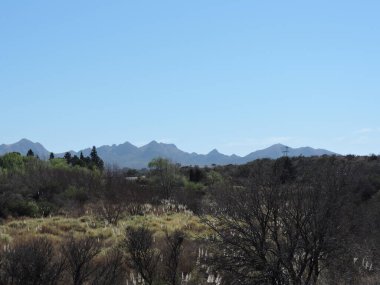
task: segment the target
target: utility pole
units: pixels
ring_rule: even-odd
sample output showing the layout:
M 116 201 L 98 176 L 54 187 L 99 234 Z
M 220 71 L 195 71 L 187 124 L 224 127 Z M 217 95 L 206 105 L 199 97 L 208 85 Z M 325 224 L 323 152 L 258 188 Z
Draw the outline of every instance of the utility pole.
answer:
M 287 146 L 285 146 L 285 150 L 283 151 L 282 152 L 285 157 L 288 157 L 289 149 L 289 147 Z

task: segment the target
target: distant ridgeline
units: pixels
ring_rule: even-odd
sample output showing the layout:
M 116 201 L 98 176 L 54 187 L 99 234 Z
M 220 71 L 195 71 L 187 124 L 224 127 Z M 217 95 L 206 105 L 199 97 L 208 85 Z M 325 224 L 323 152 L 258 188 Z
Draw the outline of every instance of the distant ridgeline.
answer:
M 316 149 L 309 147 L 293 148 L 280 144 L 276 144 L 264 149 L 255 151 L 245 156 L 231 155 L 226 155 L 219 152 L 215 149 L 207 154 L 188 153 L 179 149 L 173 144 L 160 143 L 153 141 L 148 144 L 141 147 L 138 147 L 128 142 L 122 144 L 109 146 L 105 145 L 97 148 L 97 155 L 103 160 L 105 164 L 138 169 L 146 168 L 151 160 L 157 157 L 164 157 L 182 165 L 197 165 L 201 166 L 212 165 L 243 164 L 257 159 L 264 158 L 276 159 L 285 155 L 290 157 L 301 156 L 309 157 L 312 156 L 333 155 L 337 153 L 322 149 Z M 0 145 L 0 155 L 11 152 L 18 152 L 26 156 L 29 149 L 37 156 L 41 159 L 48 159 L 52 153 L 38 143 L 34 143 L 26 139 L 23 139 L 16 143 L 7 145 Z M 53 155 L 56 157 L 66 158 L 70 164 L 79 165 L 87 164 L 92 158 L 91 154 L 95 148 L 87 148 L 77 152 L 75 151 L 69 151 L 65 153 L 59 153 Z

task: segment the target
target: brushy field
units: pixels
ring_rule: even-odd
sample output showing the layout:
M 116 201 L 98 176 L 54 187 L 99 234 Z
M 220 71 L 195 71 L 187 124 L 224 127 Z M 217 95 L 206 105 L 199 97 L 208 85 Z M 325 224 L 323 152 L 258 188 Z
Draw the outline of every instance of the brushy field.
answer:
M 116 244 L 124 238 L 126 227 L 136 227 L 144 225 L 155 233 L 155 236 L 159 238 L 164 236 L 166 231 L 169 233 L 177 229 L 184 231 L 189 239 L 202 239 L 211 234 L 209 229 L 203 224 L 197 216 L 183 213 L 167 213 L 160 215 L 150 214 L 125 217 L 119 221 L 117 225 L 108 224 L 104 221 L 90 215 L 85 215 L 77 218 L 73 218 L 62 216 L 55 216 L 43 218 L 30 218 L 6 220 L 0 227 L 0 244 L 6 244 L 12 242 L 12 240 L 22 238 L 34 236 L 44 236 L 49 238 L 58 242 L 71 234 L 77 237 L 84 236 L 90 236 L 95 237 L 102 241 L 106 247 L 110 247 Z

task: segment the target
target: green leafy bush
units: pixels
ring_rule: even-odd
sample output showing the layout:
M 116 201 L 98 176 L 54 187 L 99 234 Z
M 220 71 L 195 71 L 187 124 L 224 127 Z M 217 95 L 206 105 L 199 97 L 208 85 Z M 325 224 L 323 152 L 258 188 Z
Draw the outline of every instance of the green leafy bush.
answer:
M 20 199 L 16 199 L 8 202 L 6 206 L 8 214 L 12 216 L 18 216 L 18 217 L 22 216 L 33 217 L 37 217 L 39 214 L 39 208 L 37 204 L 33 201 L 24 200 Z
M 66 190 L 64 194 L 65 197 L 69 199 L 73 200 L 80 203 L 81 204 L 85 203 L 89 198 L 88 193 L 85 188 L 72 186 L 69 186 Z

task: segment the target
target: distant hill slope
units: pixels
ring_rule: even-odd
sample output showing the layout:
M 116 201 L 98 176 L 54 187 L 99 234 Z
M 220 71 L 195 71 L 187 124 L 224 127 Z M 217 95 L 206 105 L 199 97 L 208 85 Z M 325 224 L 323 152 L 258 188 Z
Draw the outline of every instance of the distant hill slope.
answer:
M 40 143 L 34 143 L 29 140 L 25 139 L 21 139 L 21 140 L 13 144 L 4 144 L 0 145 L 0 155 L 11 152 L 18 152 L 22 154 L 22 155 L 26 155 L 29 149 L 33 149 L 32 150 L 36 156 L 37 154 L 40 158 L 45 159 L 49 157 L 50 152 L 43 147 Z
M 226 155 L 219 152 L 215 149 L 207 154 L 188 153 L 179 149 L 173 144 L 160 143 L 153 141 L 148 144 L 141 147 L 138 147 L 128 142 L 122 144 L 109 146 L 105 145 L 97 148 L 98 154 L 108 165 L 116 165 L 120 167 L 141 168 L 147 167 L 148 163 L 154 158 L 159 157 L 164 157 L 183 165 L 197 165 L 202 166 L 215 164 L 219 165 L 232 164 L 242 164 L 256 159 L 265 158 L 275 159 L 284 155 L 284 151 L 287 147 L 288 156 L 303 156 L 307 157 L 312 156 L 331 155 L 336 154 L 330 151 L 322 149 L 316 149 L 309 147 L 291 148 L 281 144 L 276 144 L 264 149 L 255 151 L 243 157 L 235 155 Z M 23 139 L 16 143 L 7 145 L 0 145 L 0 155 L 5 153 L 14 151 L 19 152 L 25 155 L 30 148 L 35 153 L 44 159 L 48 158 L 50 152 L 43 147 L 40 143 L 34 143 L 26 139 Z M 90 154 L 91 149 L 90 147 L 77 152 L 73 151 L 68 151 L 74 154 L 79 155 L 81 151 L 86 156 Z M 63 157 L 64 153 L 58 153 L 56 157 Z
M 275 159 L 280 157 L 284 155 L 284 151 L 287 150 L 289 157 L 302 156 L 308 157 L 313 156 L 332 155 L 337 154 L 328 150 L 320 149 L 315 149 L 310 147 L 306 147 L 294 148 L 288 147 L 282 144 L 276 144 L 264 149 L 255 151 L 242 158 L 241 163 L 245 163 L 254 160 L 262 158 L 268 158 Z

